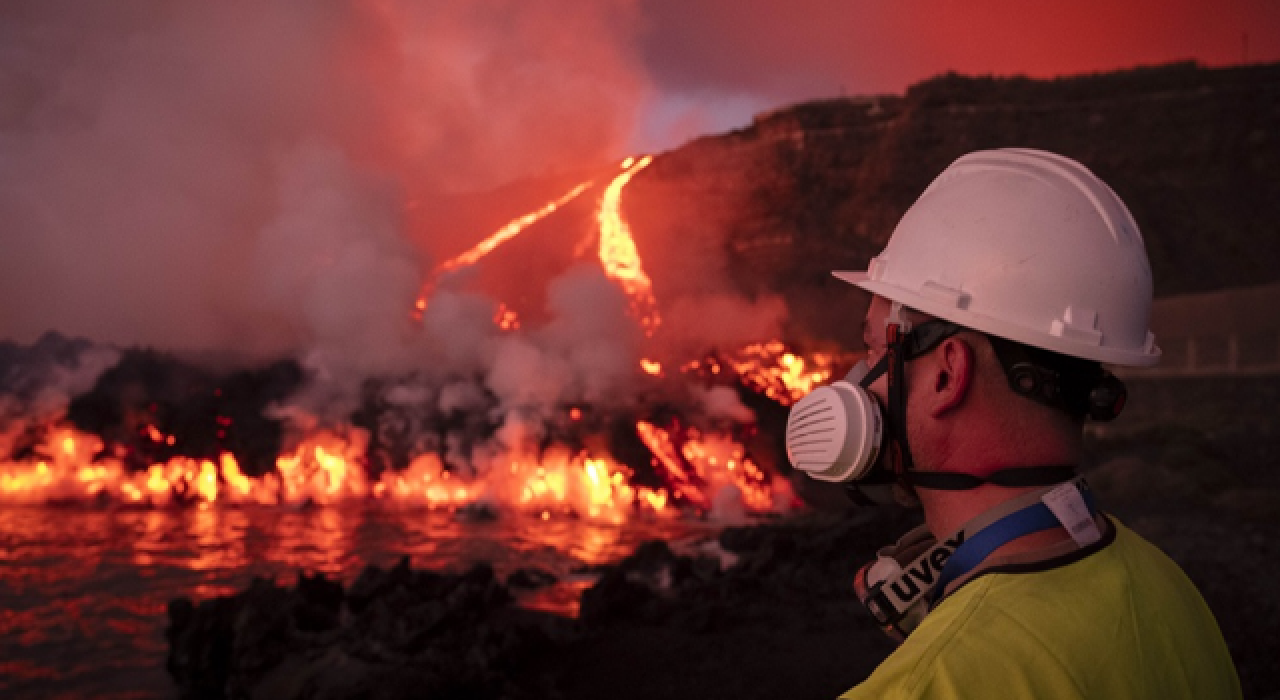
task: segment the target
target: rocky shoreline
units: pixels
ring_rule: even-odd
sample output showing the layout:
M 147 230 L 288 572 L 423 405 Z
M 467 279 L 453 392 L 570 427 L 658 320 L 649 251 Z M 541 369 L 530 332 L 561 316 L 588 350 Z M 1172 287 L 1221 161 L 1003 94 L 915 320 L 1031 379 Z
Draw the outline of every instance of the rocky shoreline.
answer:
M 291 588 L 260 580 L 239 594 L 197 603 L 181 598 L 170 603 L 168 670 L 186 698 L 552 698 L 833 698 L 865 677 L 894 648 L 854 599 L 849 585 L 857 568 L 917 521 L 912 512 L 893 510 L 812 512 L 764 525 L 728 528 L 699 552 L 678 555 L 664 542 L 647 542 L 622 562 L 590 573 L 599 576 L 582 594 L 577 620 L 521 608 L 526 592 L 552 583 L 554 576 L 535 570 L 516 571 L 501 582 L 484 564 L 458 574 L 413 570 L 405 560 L 388 570 L 369 566 L 350 586 L 303 574 Z M 1148 412 L 1135 412 L 1113 428 L 1091 434 L 1086 473 L 1106 510 L 1163 549 L 1188 572 L 1217 616 L 1249 698 L 1280 697 L 1280 601 L 1273 589 L 1280 553 L 1280 476 L 1273 468 L 1280 443 L 1270 411 L 1280 390 L 1280 379 L 1217 380 L 1130 386 Z
M 632 696 L 627 687 L 651 687 L 660 668 L 645 668 L 668 653 L 708 667 L 722 666 L 762 698 L 761 690 L 795 687 L 750 670 L 762 668 L 749 656 L 769 650 L 736 648 L 731 638 L 762 638 L 780 629 L 779 641 L 799 642 L 775 660 L 821 658 L 825 650 L 803 643 L 806 633 L 831 634 L 841 628 L 848 637 L 839 647 L 864 647 L 864 674 L 892 647 L 859 608 L 846 586 L 857 566 L 913 518 L 906 512 L 892 512 L 854 517 L 814 514 L 784 523 L 726 529 L 714 544 L 729 554 L 678 555 L 663 541 L 647 542 L 619 564 L 601 568 L 597 581 L 583 592 L 577 620 L 522 608 L 516 601 L 523 592 L 555 582 L 553 575 L 534 569 L 520 569 L 501 581 L 483 564 L 457 574 L 411 569 L 407 558 L 388 570 L 370 565 L 350 586 L 302 573 L 290 588 L 260 578 L 241 593 L 196 603 L 184 598 L 170 602 L 167 667 L 185 698 L 391 698 L 412 697 L 518 698 Z M 716 695 L 717 679 L 677 674 L 665 697 Z M 858 680 L 855 672 L 832 678 L 814 674 L 812 697 L 827 697 Z
M 514 609 L 509 588 L 495 579 L 492 569 L 482 564 L 456 575 L 409 569 L 407 558 L 389 570 L 369 566 L 349 588 L 320 576 L 301 575 L 291 589 L 260 578 L 242 593 L 194 605 L 182 598 L 169 605 L 171 651 L 166 665 L 186 697 L 338 698 L 347 697 L 529 697 L 520 683 L 508 677 L 507 671 L 535 650 L 571 633 L 570 621 Z

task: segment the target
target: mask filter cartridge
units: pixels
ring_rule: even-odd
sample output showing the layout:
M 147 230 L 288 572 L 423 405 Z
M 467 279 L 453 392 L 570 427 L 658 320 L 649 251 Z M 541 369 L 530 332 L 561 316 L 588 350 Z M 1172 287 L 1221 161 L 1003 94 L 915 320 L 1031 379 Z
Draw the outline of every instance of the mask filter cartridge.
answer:
M 789 414 L 786 430 L 787 453 L 792 465 L 815 479 L 832 482 L 855 481 L 867 475 L 876 463 L 883 441 L 884 424 L 879 405 L 873 395 L 858 384 L 868 373 L 866 362 L 860 362 L 844 380 L 814 390 L 794 405 Z

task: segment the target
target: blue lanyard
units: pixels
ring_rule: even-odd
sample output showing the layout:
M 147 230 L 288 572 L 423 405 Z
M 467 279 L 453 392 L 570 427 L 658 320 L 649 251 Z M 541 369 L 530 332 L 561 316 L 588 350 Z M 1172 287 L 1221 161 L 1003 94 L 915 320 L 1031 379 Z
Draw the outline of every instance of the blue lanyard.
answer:
M 998 548 L 1020 537 L 1058 527 L 1061 523 L 1045 503 L 1041 501 L 1001 518 L 969 538 L 951 554 L 943 567 L 937 584 L 930 593 L 930 605 L 939 600 L 949 583 L 973 570 Z M 1092 491 L 1084 487 L 1081 491 L 1091 516 L 1097 513 Z

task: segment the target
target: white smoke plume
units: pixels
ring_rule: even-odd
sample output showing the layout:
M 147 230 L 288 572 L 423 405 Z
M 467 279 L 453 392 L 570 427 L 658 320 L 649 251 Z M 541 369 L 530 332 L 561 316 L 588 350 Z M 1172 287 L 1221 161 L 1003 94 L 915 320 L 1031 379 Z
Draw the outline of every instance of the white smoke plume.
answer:
M 785 312 L 777 302 L 748 303 L 720 290 L 694 258 L 719 248 L 710 240 L 696 254 L 652 251 L 651 264 L 678 256 L 704 280 L 694 296 L 662 300 L 670 310 L 661 337 L 645 341 L 622 290 L 592 263 L 569 268 L 547 283 L 545 315 L 514 334 L 500 333 L 492 321 L 498 302 L 459 285 L 438 289 L 418 326 L 409 315 L 423 280 L 445 256 L 468 248 L 487 232 L 452 225 L 476 217 L 448 209 L 453 196 L 527 178 L 602 167 L 622 155 L 634 116 L 651 89 L 634 42 L 641 20 L 632 0 L 536 2 L 365 1 L 180 3 L 128 0 L 104 4 L 35 0 L 0 5 L 0 238 L 0 338 L 28 342 L 50 329 L 118 346 L 146 345 L 192 357 L 244 365 L 285 356 L 300 358 L 314 378 L 302 394 L 274 410 L 301 430 L 315 427 L 315 418 L 342 420 L 358 407 L 365 379 L 394 376 L 379 399 L 397 407 L 396 421 L 420 415 L 473 414 L 498 429 L 478 452 L 520 450 L 545 439 L 548 424 L 571 403 L 616 406 L 630 403 L 646 341 L 666 360 L 770 336 Z M 424 435 L 451 465 L 475 465 L 478 451 L 466 441 L 483 432 L 464 425 L 443 436 Z M 745 421 L 750 413 L 724 392 L 684 397 L 691 409 Z M 518 259 L 493 264 L 515 279 L 524 273 Z
M 103 373 L 118 362 L 120 354 L 115 348 L 68 340 L 50 333 L 28 348 L 18 348 L 12 345 L 0 345 L 0 458 L 11 453 L 16 439 L 31 427 L 47 425 L 64 415 L 73 398 L 90 389 Z
M 411 210 L 413 201 L 443 202 L 435 193 L 492 186 L 522 176 L 597 164 L 620 153 L 645 81 L 627 50 L 633 20 L 629 3 L 373 2 L 363 1 L 183 3 L 137 0 L 106 3 L 36 0 L 5 3 L 0 12 L 0 217 L 5 221 L 0 269 L 0 337 L 28 343 L 48 329 L 110 343 L 235 355 L 249 361 L 305 352 L 363 372 L 405 363 L 408 313 L 422 275 L 434 263 L 433 254 L 478 233 L 434 224 L 449 219 L 448 212 Z

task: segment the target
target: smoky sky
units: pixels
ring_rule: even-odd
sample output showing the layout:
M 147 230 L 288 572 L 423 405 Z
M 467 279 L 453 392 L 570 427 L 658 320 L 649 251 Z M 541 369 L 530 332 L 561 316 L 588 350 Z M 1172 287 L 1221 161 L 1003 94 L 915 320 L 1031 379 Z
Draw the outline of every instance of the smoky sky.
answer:
M 1195 60 L 1211 65 L 1280 60 L 1280 4 L 1270 0 L 1165 0 L 1041 2 L 1014 0 L 789 0 L 642 0 L 641 52 L 658 99 L 638 143 L 658 144 L 689 137 L 702 128 L 724 128 L 746 124 L 753 112 L 805 99 L 847 95 L 901 93 L 909 84 L 946 72 L 1043 77 L 1110 70 L 1182 60 Z
M 841 88 L 856 94 L 902 91 L 908 84 L 943 72 L 1021 74 L 1042 77 L 1191 59 L 1214 65 L 1240 62 L 1246 55 L 1255 62 L 1280 59 L 1280 6 L 1268 0 L 1140 0 L 1120 3 L 1101 0 L 1026 3 L 1015 0 L 923 0 L 831 2 L 827 0 L 702 0 L 643 0 L 642 54 L 661 91 L 718 94 L 754 94 L 798 97 L 836 94 Z
M 622 151 L 647 85 L 630 40 L 636 22 L 629 2 L 406 1 L 215 2 L 21 0 L 0 4 L 0 336 L 28 342 L 48 329 L 101 341 L 259 357 L 321 348 L 329 355 L 351 354 L 377 366 L 381 348 L 398 343 L 419 285 L 438 248 L 467 248 L 457 232 L 432 224 L 436 211 L 415 211 L 426 234 L 410 237 L 409 203 L 439 193 L 492 187 L 512 179 L 605 161 Z
M 441 255 L 467 249 L 486 233 L 451 229 L 447 212 L 412 205 L 443 201 L 439 194 L 486 190 L 514 180 L 599 166 L 637 149 L 663 150 L 701 133 L 746 124 L 752 113 L 809 98 L 902 91 L 909 83 L 946 71 L 1047 76 L 1192 58 L 1211 64 L 1280 59 L 1280 3 L 1269 0 L 1030 3 L 1011 0 L 854 2 L 735 0 L 361 0 L 181 2 L 162 0 L 9 0 L 0 5 L 0 338 L 28 342 L 49 329 L 115 343 L 262 357 L 303 352 L 354 357 L 373 367 L 390 364 L 420 283 Z

